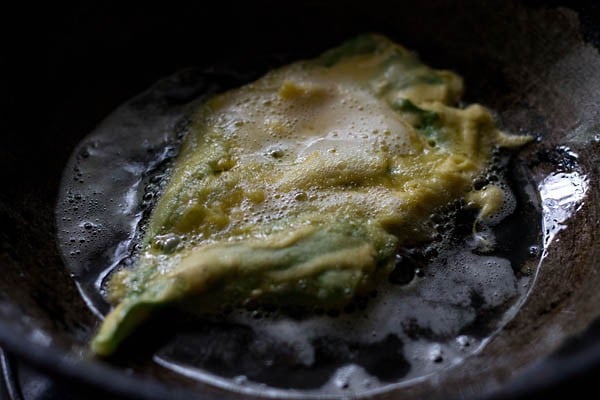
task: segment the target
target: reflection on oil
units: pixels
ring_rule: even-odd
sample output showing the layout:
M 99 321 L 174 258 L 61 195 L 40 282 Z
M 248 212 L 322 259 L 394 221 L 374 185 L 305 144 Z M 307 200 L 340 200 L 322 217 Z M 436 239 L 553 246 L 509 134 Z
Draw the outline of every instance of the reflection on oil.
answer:
M 547 254 L 547 249 L 557 234 L 567 226 L 565 222 L 570 218 L 584 205 L 583 201 L 589 188 L 589 180 L 587 176 L 577 171 L 569 171 L 567 172 L 554 172 L 544 178 L 538 186 L 540 196 L 542 204 L 542 219 L 544 252 L 543 257 Z M 578 156 L 567 148 L 565 148 L 569 155 L 576 160 Z

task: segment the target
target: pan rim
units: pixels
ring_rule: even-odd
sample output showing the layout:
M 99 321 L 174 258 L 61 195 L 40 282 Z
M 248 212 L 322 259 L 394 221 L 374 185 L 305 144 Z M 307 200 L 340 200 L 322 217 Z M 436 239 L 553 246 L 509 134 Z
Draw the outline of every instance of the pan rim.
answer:
M 238 399 L 241 394 L 234 392 L 227 393 L 222 391 L 218 393 L 201 392 L 182 387 L 170 386 L 152 379 L 127 374 L 115 367 L 86 359 L 80 359 L 35 342 L 18 334 L 3 317 L 0 317 L 0 345 L 4 351 L 40 371 L 60 380 L 76 380 L 77 384 L 90 385 L 110 394 L 129 399 L 162 400 L 169 399 L 178 400 L 200 398 L 208 400 L 216 399 Z M 600 366 L 600 341 L 596 340 L 592 345 L 569 352 L 560 352 L 562 346 L 547 356 L 519 370 L 499 388 L 485 394 L 473 396 L 474 400 L 492 400 L 526 398 L 533 398 L 552 388 L 558 387 Z M 398 389 L 393 389 L 382 394 L 386 395 L 399 394 Z M 575 337 L 580 338 L 593 336 L 587 331 Z M 260 396 L 244 394 L 248 398 L 266 398 L 269 396 Z

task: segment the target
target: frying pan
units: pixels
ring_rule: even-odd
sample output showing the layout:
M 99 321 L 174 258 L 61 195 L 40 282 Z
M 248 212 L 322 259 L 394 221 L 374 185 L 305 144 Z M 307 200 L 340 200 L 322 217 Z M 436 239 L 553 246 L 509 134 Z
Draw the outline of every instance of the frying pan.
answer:
M 577 176 L 578 184 L 587 186 L 576 202 L 567 204 L 564 218 L 543 209 L 544 248 L 532 293 L 515 318 L 480 352 L 461 365 L 411 386 L 371 396 L 375 398 L 498 398 L 540 397 L 589 382 L 600 370 L 600 276 L 598 272 L 600 204 L 598 187 L 600 138 L 600 13 L 594 3 L 438 1 L 434 2 L 286 2 L 264 1 L 240 4 L 224 1 L 219 4 L 126 6 L 92 2 L 68 8 L 37 9 L 11 14 L 14 24 L 5 44 L 2 107 L 5 113 L 0 152 L 0 270 L 0 343 L 10 358 L 15 357 L 54 377 L 60 384 L 89 398 L 245 398 L 258 397 L 225 391 L 169 372 L 151 363 L 112 364 L 87 357 L 85 349 L 98 323 L 83 301 L 60 256 L 57 245 L 54 213 L 61 174 L 76 144 L 115 108 L 162 77 L 189 66 L 218 69 L 234 65 L 237 70 L 263 72 L 285 61 L 312 56 L 360 32 L 381 32 L 419 52 L 424 61 L 436 67 L 453 69 L 466 78 L 466 102 L 480 102 L 497 112 L 500 123 L 507 131 L 533 134 L 541 139 L 517 154 L 517 164 L 527 166 L 528 175 L 540 191 L 547 176 Z M 538 193 L 534 195 L 556 200 L 558 195 Z

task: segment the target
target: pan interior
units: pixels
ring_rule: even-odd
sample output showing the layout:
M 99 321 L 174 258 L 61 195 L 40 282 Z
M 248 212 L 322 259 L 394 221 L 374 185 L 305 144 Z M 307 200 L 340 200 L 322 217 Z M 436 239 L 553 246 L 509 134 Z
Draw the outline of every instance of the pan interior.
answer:
M 359 298 L 339 314 L 305 313 L 295 310 L 274 310 L 256 309 L 234 310 L 217 318 L 198 319 L 188 315 L 168 318 L 170 330 L 161 329 L 159 323 L 141 329 L 141 335 L 158 337 L 147 348 L 139 350 L 160 365 L 182 375 L 238 391 L 260 392 L 268 388 L 275 396 L 362 394 L 417 382 L 435 373 L 461 364 L 466 357 L 481 350 L 492 335 L 512 318 L 526 298 L 536 268 L 524 267 L 524 261 L 533 260 L 541 254 L 539 201 L 524 169 L 509 167 L 509 154 L 497 153 L 493 169 L 476 184 L 483 186 L 488 181 L 504 188 L 508 200 L 500 223 L 473 231 L 476 213 L 454 203 L 433 216 L 438 234 L 435 241 L 398 253 L 395 273 L 369 298 Z M 66 263 L 90 309 L 101 318 L 109 308 L 102 295 L 108 277 L 116 268 L 128 266 L 136 261 L 137 244 L 143 234 L 148 217 L 167 180 L 180 142 L 187 130 L 187 111 L 211 93 L 222 91 L 230 85 L 241 85 L 253 74 L 215 69 L 211 71 L 185 70 L 161 81 L 117 110 L 77 147 L 64 174 L 57 212 L 59 245 Z

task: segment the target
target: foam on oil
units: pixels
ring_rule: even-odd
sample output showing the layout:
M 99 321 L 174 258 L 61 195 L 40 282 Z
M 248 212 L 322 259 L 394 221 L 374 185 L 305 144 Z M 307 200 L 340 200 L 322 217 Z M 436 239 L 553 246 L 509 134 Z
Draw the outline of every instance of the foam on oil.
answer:
M 407 385 L 459 364 L 469 355 L 481 349 L 489 338 L 513 316 L 526 294 L 530 283 L 529 274 L 494 253 L 497 229 L 502 229 L 503 220 L 520 206 L 518 200 L 500 174 L 492 171 L 484 183 L 493 181 L 503 190 L 505 202 L 498 214 L 490 217 L 487 225 L 478 224 L 473 231 L 474 216 L 458 204 L 431 218 L 439 233 L 433 242 L 398 255 L 396 268 L 389 282 L 382 284 L 371 298 L 358 300 L 339 315 L 315 314 L 292 315 L 286 312 L 258 310 L 235 310 L 221 317 L 202 320 L 197 329 L 178 333 L 155 353 L 154 361 L 178 373 L 236 391 L 257 392 L 277 397 L 361 395 L 399 385 Z M 216 78 L 200 73 L 187 71 L 166 79 L 118 109 L 79 145 L 65 171 L 57 209 L 58 235 L 65 261 L 89 306 L 101 317 L 110 309 L 102 294 L 103 280 L 118 266 L 134 263 L 137 245 L 144 232 L 144 224 L 155 201 L 167 181 L 172 160 L 187 126 L 186 116 L 203 95 L 222 90 L 236 78 L 220 79 L 228 84 L 215 84 Z M 336 141 L 334 132 L 326 139 L 305 145 L 327 150 L 329 141 Z M 285 149 L 279 148 L 274 136 L 273 153 L 285 162 Z M 164 237 L 161 246 L 176 246 L 174 238 Z M 385 140 L 385 131 L 373 133 L 374 141 Z M 539 245 L 534 239 L 529 243 L 509 244 L 528 247 Z M 503 159 L 499 157 L 495 166 L 501 170 Z

